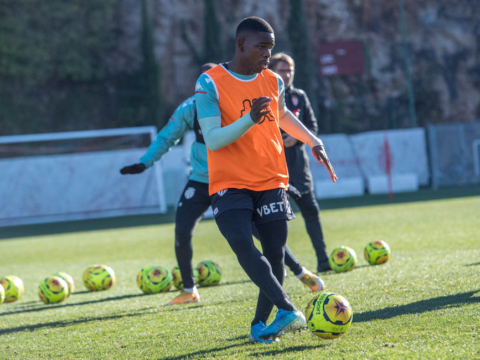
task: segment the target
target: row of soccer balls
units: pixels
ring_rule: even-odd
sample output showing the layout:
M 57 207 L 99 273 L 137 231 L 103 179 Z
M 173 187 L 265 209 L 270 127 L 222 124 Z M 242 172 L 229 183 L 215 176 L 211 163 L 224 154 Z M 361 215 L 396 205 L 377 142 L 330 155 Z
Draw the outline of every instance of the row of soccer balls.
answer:
M 314 297 L 308 304 L 305 313 L 308 329 L 316 336 L 323 339 L 335 339 L 346 333 L 349 329 L 353 320 L 353 311 L 348 301 L 340 295 L 334 293 L 324 292 Z M 357 263 L 357 256 L 354 250 L 344 245 L 333 250 L 329 258 L 330 268 L 336 272 L 345 272 L 353 270 Z M 384 241 L 378 240 L 368 243 L 364 250 L 364 256 L 366 261 L 371 265 L 380 265 L 385 263 L 390 259 L 391 251 L 389 245 Z
M 183 282 L 180 271 L 178 266 L 174 267 L 172 271 L 160 266 L 150 266 L 142 269 L 137 276 L 137 285 L 145 294 L 152 294 L 169 291 L 173 285 L 179 290 L 183 289 Z M 75 288 L 73 278 L 69 275 L 63 272 L 59 272 L 49 277 L 45 278 L 40 284 L 38 290 L 38 294 L 41 300 L 46 304 L 51 304 L 60 303 L 68 298 Z M 116 279 L 114 271 L 110 267 L 103 265 L 95 265 L 86 269 L 83 275 L 83 282 L 86 288 L 90 291 L 100 291 L 110 289 L 114 284 Z M 196 284 L 203 287 L 218 285 L 221 279 L 221 270 L 219 265 L 210 260 L 206 260 L 199 263 L 194 270 Z M 0 279 L 0 305 L 4 302 L 8 303 L 13 302 L 21 298 L 25 292 L 23 282 L 20 278 L 11 275 Z
M 348 301 L 339 294 L 325 292 L 316 296 L 309 302 L 305 313 L 309 330 L 316 336 L 323 339 L 334 339 L 340 337 L 350 328 L 353 317 L 353 311 Z M 179 289 L 183 288 L 181 277 L 177 266 L 170 272 L 166 268 L 150 266 L 142 269 L 137 277 L 137 284 L 144 293 L 156 293 L 169 291 L 172 284 Z M 39 296 L 44 303 L 49 304 L 63 302 L 74 290 L 74 283 L 72 277 L 65 273 L 60 272 L 42 281 L 39 286 Z M 85 272 L 83 279 L 86 287 L 91 291 L 108 290 L 115 282 L 115 275 L 112 269 L 103 265 L 89 267 Z M 20 298 L 24 292 L 23 282 L 19 277 L 9 276 L 0 280 L 0 304 L 4 301 L 12 302 Z M 197 283 L 201 286 L 210 286 L 217 285 L 221 278 L 220 267 L 211 261 L 203 261 L 195 270 Z
M 339 294 L 325 292 L 315 296 L 309 303 L 305 313 L 309 330 L 316 336 L 323 339 L 335 339 L 347 332 L 351 325 L 353 318 L 353 311 L 348 301 Z M 176 267 L 171 274 L 166 268 L 156 267 L 147 267 L 142 269 L 137 278 L 138 286 L 146 293 L 164 292 L 169 290 L 172 284 L 181 289 L 181 281 L 177 277 L 175 285 L 174 278 Z M 46 304 L 62 302 L 74 291 L 73 279 L 68 274 L 60 272 L 42 281 L 39 287 L 39 296 Z M 112 269 L 106 266 L 101 265 L 88 268 L 84 276 L 84 283 L 88 289 L 92 291 L 108 289 L 115 283 L 115 276 Z M 0 298 L 1 303 L 6 298 L 7 302 L 12 302 L 21 297 L 24 292 L 23 282 L 19 277 L 10 276 L 1 279 Z M 199 272 L 197 267 L 199 283 L 203 286 L 210 286 L 218 284 L 221 274 L 218 266 L 209 260 Z
M 335 339 L 341 336 L 349 330 L 353 320 L 353 311 L 348 301 L 340 295 L 334 293 L 324 292 L 314 297 L 308 304 L 305 312 L 308 329 L 316 336 L 323 339 Z M 333 250 L 329 258 L 330 268 L 336 272 L 344 272 L 353 270 L 357 263 L 357 257 L 354 250 L 344 245 Z M 364 250 L 364 255 L 367 262 L 372 265 L 378 265 L 386 263 L 389 259 L 391 253 L 389 245 L 384 241 L 378 240 L 368 243 Z
M 353 270 L 357 263 L 357 256 L 354 250 L 349 247 L 341 246 L 333 250 L 329 258 L 330 268 L 336 272 L 344 272 Z M 384 241 L 378 240 L 368 243 L 364 250 L 364 256 L 367 262 L 372 265 L 378 265 L 386 263 L 389 260 L 391 252 L 389 245 Z

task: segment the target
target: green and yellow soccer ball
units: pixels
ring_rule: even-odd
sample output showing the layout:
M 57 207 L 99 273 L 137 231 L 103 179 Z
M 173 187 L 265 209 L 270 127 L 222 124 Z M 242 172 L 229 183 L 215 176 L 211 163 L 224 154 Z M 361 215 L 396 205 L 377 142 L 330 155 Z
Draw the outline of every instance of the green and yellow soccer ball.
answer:
M 58 276 L 51 276 L 44 279 L 40 284 L 38 290 L 38 294 L 41 300 L 46 304 L 51 304 L 60 303 L 67 299 L 69 295 L 69 290 L 67 282 Z
M 377 240 L 369 243 L 365 248 L 364 253 L 365 258 L 368 263 L 372 265 L 378 265 L 386 263 L 390 258 L 391 251 L 389 246 L 386 242 L 381 240 Z
M 173 284 L 177 290 L 182 290 L 184 287 L 183 281 L 180 270 L 178 265 L 173 268 L 172 272 L 173 280 Z M 195 269 L 193 269 L 193 273 L 196 285 L 197 284 L 199 283 L 199 272 Z
M 163 267 L 159 266 L 149 266 L 144 268 L 138 273 L 137 278 L 137 285 L 144 293 L 149 294 L 155 294 L 163 292 L 168 292 L 173 284 L 173 277 L 169 270 Z
M 8 303 L 13 302 L 19 299 L 23 296 L 25 291 L 23 281 L 16 276 L 10 275 L 0 279 L 0 285 L 4 288 L 5 296 L 4 302 Z
M 306 310 L 306 314 L 307 326 L 314 335 L 322 339 L 335 339 L 347 332 L 351 325 L 353 317 L 353 312 L 351 306 L 345 298 L 335 293 L 324 292 L 319 295 L 314 297 L 309 303 Z
M 0 285 L 0 305 L 4 303 L 5 299 L 5 291 L 2 285 Z
M 218 285 L 221 279 L 221 269 L 219 265 L 210 260 L 206 260 L 199 263 L 196 268 L 199 274 L 198 284 L 203 287 L 212 286 Z
M 61 278 L 67 283 L 68 287 L 68 297 L 72 294 L 75 288 L 74 282 L 72 277 L 68 274 L 64 272 L 58 272 L 58 273 L 51 275 L 53 276 L 57 276 Z
M 114 285 L 116 279 L 114 271 L 109 267 L 105 265 L 93 265 L 86 269 L 83 275 L 83 282 L 86 288 L 91 291 L 101 291 L 106 290 L 110 288 Z
M 332 252 L 329 258 L 329 262 L 331 269 L 337 272 L 345 272 L 353 270 L 357 263 L 357 258 L 356 254 L 354 250 L 350 248 L 345 246 L 340 246 L 342 247 L 335 248 Z

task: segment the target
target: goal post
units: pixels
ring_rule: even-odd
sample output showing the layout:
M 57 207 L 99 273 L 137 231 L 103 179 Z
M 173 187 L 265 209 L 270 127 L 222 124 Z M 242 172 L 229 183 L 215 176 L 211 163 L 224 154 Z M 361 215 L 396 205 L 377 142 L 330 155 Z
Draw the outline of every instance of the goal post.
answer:
M 158 130 L 153 126 L 72 132 L 7 136 L 0 137 L 0 216 L 0 226 L 7 226 L 143 214 L 162 213 L 167 212 L 161 166 L 158 162 L 150 169 L 141 174 L 130 176 L 123 176 L 119 173 L 120 167 L 137 163 L 156 136 Z

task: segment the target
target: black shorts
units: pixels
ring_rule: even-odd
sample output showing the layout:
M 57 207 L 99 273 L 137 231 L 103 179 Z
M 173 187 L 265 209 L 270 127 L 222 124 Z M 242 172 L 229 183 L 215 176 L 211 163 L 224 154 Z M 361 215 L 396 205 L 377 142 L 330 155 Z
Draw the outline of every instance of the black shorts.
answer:
M 189 180 L 186 185 L 178 203 L 178 208 L 187 207 L 191 207 L 204 209 L 203 212 L 207 210 L 210 205 L 211 201 L 209 194 L 209 183 L 203 183 L 192 180 Z
M 289 202 L 287 196 L 286 190 L 282 189 L 275 189 L 263 191 L 256 191 L 245 189 L 238 189 L 230 188 L 221 191 L 211 196 L 213 213 L 216 218 L 226 211 L 233 210 L 247 209 L 253 211 L 252 221 L 257 225 L 277 220 L 290 220 L 295 218 Z

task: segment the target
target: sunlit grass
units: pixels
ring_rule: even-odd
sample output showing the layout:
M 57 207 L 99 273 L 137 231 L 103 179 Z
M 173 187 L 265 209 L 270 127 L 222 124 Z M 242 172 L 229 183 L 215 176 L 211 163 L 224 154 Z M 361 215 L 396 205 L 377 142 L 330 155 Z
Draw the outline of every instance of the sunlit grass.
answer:
M 323 211 L 321 215 L 329 249 L 343 244 L 352 247 L 359 256 L 357 270 L 344 274 L 328 273 L 322 276 L 329 290 L 340 293 L 348 299 L 354 310 L 354 323 L 346 335 L 335 341 L 320 341 L 308 332 L 287 335 L 275 345 L 249 344 L 247 337 L 257 298 L 257 289 L 248 279 L 213 221 L 201 221 L 194 236 L 194 264 L 209 258 L 223 266 L 223 277 L 220 286 L 200 289 L 202 303 L 171 308 L 165 305 L 177 292 L 144 296 L 136 286 L 135 277 L 141 268 L 148 265 L 160 265 L 171 269 L 176 264 L 173 245 L 173 224 L 0 240 L 0 275 L 16 275 L 23 279 L 26 289 L 25 296 L 19 302 L 0 306 L 0 358 L 45 359 L 78 358 L 147 359 L 218 358 L 233 359 L 259 357 L 308 359 L 323 358 L 355 359 L 360 358 L 480 358 L 480 197 Z M 73 276 L 78 290 L 64 304 L 47 306 L 38 299 L 37 286 L 44 277 L 58 271 L 65 271 Z M 106 292 L 90 293 L 86 291 L 81 281 L 83 270 L 94 263 L 107 264 L 115 270 L 118 282 Z M 305 267 L 315 270 L 316 260 L 301 217 L 290 223 L 289 245 Z M 388 242 L 392 250 L 391 260 L 384 266 L 369 266 L 363 258 L 363 248 L 371 240 L 382 239 Z M 285 282 L 285 288 L 297 306 L 303 310 L 313 295 L 290 273 Z

